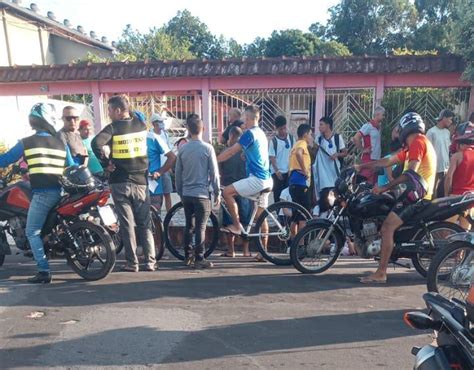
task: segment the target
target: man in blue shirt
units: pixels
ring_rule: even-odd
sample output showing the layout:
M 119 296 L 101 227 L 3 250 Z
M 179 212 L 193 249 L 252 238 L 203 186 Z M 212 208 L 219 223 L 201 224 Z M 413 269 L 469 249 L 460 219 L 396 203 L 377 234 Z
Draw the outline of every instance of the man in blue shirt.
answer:
M 152 179 L 149 183 L 149 189 L 151 197 L 151 204 L 159 211 L 161 211 L 163 191 L 163 187 L 162 176 L 167 173 L 174 165 L 176 161 L 176 155 L 172 152 L 167 144 L 159 134 L 160 127 L 159 126 L 160 122 L 156 120 L 152 122 L 153 128 L 147 133 L 147 151 L 149 163 L 149 172 Z M 162 156 L 166 156 L 166 161 L 162 166 L 161 161 Z
M 222 153 L 218 157 L 218 162 L 224 162 L 240 151 L 244 152 L 246 159 L 246 168 L 248 177 L 238 181 L 224 188 L 223 195 L 233 222 L 233 223 L 222 230 L 237 235 L 241 235 L 241 226 L 238 213 L 238 208 L 235 198 L 238 195 L 245 197 L 251 197 L 256 195 L 265 189 L 271 189 L 273 184 L 270 172 L 270 167 L 268 149 L 268 141 L 264 132 L 258 125 L 260 115 L 258 106 L 250 105 L 245 108 L 244 114 L 246 130 L 237 143 Z M 256 217 L 260 215 L 264 208 L 268 207 L 268 201 L 269 193 L 265 193 L 260 196 Z M 266 225 L 262 225 L 262 229 L 266 229 Z
M 51 104 L 39 103 L 32 108 L 29 117 L 30 125 L 37 133 L 21 140 L 8 152 L 0 156 L 0 168 L 6 167 L 24 157 L 28 165 L 32 194 L 32 198 L 28 212 L 25 232 L 39 271 L 34 277 L 28 279 L 28 283 L 50 283 L 52 279 L 41 236 L 41 232 L 50 210 L 59 202 L 61 186 L 59 181 L 66 165 L 74 164 L 69 148 L 62 143 L 60 139 L 56 138 L 55 123 L 55 109 Z

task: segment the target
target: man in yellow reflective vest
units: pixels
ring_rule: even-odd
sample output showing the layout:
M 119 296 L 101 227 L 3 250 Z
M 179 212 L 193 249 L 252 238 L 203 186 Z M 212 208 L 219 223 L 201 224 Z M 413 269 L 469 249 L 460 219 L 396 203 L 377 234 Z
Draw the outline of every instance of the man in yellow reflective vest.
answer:
M 104 168 L 110 173 L 109 181 L 115 206 L 120 224 L 120 232 L 124 244 L 127 263 L 121 270 L 135 273 L 139 271 L 139 265 L 136 253 L 137 245 L 137 236 L 144 251 L 145 263 L 145 271 L 156 271 L 155 249 L 153 237 L 151 230 L 150 203 L 147 181 L 148 173 L 147 138 L 147 128 L 143 119 L 130 116 L 130 105 L 127 96 L 121 95 L 111 97 L 108 102 L 108 113 L 112 123 L 106 126 L 93 140 L 91 144 L 92 149 Z M 110 146 L 110 156 L 106 157 L 103 150 L 104 146 Z
M 39 271 L 34 277 L 28 279 L 28 283 L 50 283 L 52 279 L 49 265 L 45 253 L 41 235 L 41 231 L 50 210 L 59 202 L 61 186 L 59 181 L 66 165 L 73 165 L 74 163 L 68 147 L 63 144 L 56 136 L 56 132 L 54 127 L 56 122 L 54 105 L 44 103 L 34 105 L 29 116 L 31 128 L 37 132 L 33 135 L 21 140 L 6 153 L 0 156 L 0 169 L 16 162 L 22 157 L 27 161 L 32 191 L 32 197 L 27 217 L 27 222 L 25 231 Z

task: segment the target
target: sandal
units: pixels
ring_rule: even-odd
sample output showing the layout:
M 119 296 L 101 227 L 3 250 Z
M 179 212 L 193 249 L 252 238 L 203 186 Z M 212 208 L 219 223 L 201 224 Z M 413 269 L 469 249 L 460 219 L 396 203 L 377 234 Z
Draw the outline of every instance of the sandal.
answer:
M 229 254 L 226 252 L 221 254 L 220 253 L 220 257 L 235 258 L 235 253 L 231 254 Z
M 248 258 L 253 257 L 252 253 L 248 253 L 250 254 L 243 254 L 243 258 L 244 257 Z

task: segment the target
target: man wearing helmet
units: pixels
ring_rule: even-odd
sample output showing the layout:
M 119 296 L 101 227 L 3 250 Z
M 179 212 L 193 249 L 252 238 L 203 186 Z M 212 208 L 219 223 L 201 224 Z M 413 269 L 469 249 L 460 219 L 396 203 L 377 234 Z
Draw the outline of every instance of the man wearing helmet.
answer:
M 41 236 L 41 231 L 49 212 L 59 201 L 61 197 L 60 192 L 61 188 L 60 179 L 66 165 L 74 164 L 69 148 L 62 143 L 56 136 L 55 126 L 56 122 L 54 105 L 45 103 L 40 103 L 33 106 L 29 115 L 29 121 L 32 128 L 37 133 L 20 141 L 6 153 L 0 156 L 0 167 L 5 167 L 18 161 L 23 156 L 28 165 L 32 195 L 30 206 L 28 212 L 25 232 L 38 268 L 38 273 L 33 277 L 28 279 L 28 283 L 50 283 L 52 279 L 49 264 L 46 257 Z
M 444 191 L 446 195 L 461 195 L 467 192 L 474 192 L 474 127 L 465 124 L 464 128 L 464 132 L 458 132 L 459 136 L 455 137 L 455 143 L 458 149 L 458 151 L 452 155 L 444 183 Z M 459 225 L 466 229 L 470 229 L 470 222 L 461 215 Z
M 403 202 L 398 202 L 389 214 L 382 225 L 381 232 L 382 245 L 379 266 L 375 273 L 361 279 L 361 283 L 385 283 L 387 279 L 387 270 L 394 244 L 393 236 L 396 230 L 407 221 L 424 206 L 426 202 L 416 202 L 417 197 L 429 200 L 433 194 L 436 172 L 436 153 L 432 145 L 425 135 L 425 125 L 421 117 L 416 112 L 409 112 L 401 118 L 399 126 L 399 139 L 403 146 L 402 150 L 391 157 L 355 166 L 356 170 L 359 171 L 364 168 L 388 167 L 404 162 L 404 171 L 402 175 L 381 187 L 374 187 L 373 192 L 379 194 L 387 191 L 400 184 L 406 184 L 410 192 L 404 192 L 409 195 Z

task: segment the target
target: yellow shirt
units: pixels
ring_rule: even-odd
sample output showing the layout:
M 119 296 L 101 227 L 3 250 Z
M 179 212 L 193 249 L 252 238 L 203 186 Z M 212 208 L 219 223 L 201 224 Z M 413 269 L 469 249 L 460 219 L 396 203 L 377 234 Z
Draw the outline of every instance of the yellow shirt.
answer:
M 308 148 L 308 143 L 304 140 L 298 140 L 295 144 L 291 151 L 290 156 L 289 165 L 290 169 L 290 173 L 294 170 L 299 170 L 306 174 L 310 170 L 311 164 L 311 159 Z M 301 168 L 296 156 L 296 151 L 301 148 L 303 151 L 303 160 L 305 168 Z

